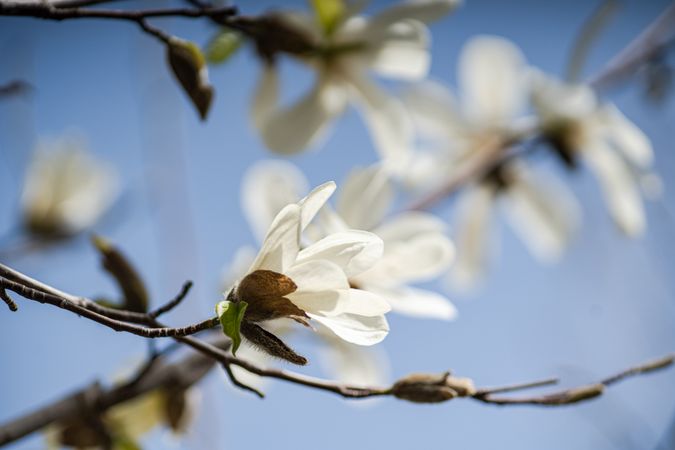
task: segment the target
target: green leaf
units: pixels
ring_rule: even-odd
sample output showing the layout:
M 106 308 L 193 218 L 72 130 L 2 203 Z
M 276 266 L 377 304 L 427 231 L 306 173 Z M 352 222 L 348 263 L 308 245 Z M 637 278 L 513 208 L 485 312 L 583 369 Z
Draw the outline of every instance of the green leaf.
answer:
M 232 340 L 232 353 L 235 354 L 241 343 L 241 335 L 240 331 L 245 312 L 248 305 L 245 301 L 233 302 L 225 300 L 220 302 L 216 306 L 216 313 L 219 318 L 224 334 Z
M 143 280 L 124 254 L 105 238 L 99 236 L 93 235 L 91 239 L 94 246 L 98 251 L 101 257 L 102 266 L 115 280 L 123 294 L 123 303 L 120 308 L 136 312 L 147 312 L 149 297 L 145 286 Z M 105 300 L 99 303 L 107 306 Z
M 222 30 L 211 39 L 205 50 L 205 57 L 208 63 L 213 64 L 221 64 L 227 61 L 240 47 L 243 41 L 241 35 L 235 32 L 228 30 Z
M 208 79 L 208 73 L 205 59 L 201 51 L 194 43 L 176 38 L 172 38 L 167 45 L 167 58 L 170 66 L 174 74 L 198 111 L 202 121 L 206 118 L 212 102 L 214 94 L 214 90 Z
M 311 4 L 315 12 L 316 18 L 323 29 L 326 35 L 331 35 L 337 26 L 340 24 L 344 17 L 346 8 L 344 2 L 341 0 L 311 0 Z

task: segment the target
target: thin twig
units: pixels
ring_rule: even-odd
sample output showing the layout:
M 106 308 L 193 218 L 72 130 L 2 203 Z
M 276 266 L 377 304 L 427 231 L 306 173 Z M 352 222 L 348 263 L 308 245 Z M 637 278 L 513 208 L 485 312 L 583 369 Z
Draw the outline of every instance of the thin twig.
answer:
M 594 11 L 583 24 L 573 44 L 568 63 L 565 77 L 568 82 L 575 82 L 579 81 L 583 66 L 586 61 L 592 45 L 617 11 L 619 4 L 618 0 L 604 0 Z
M 219 321 L 217 317 L 212 317 L 201 322 L 178 328 L 167 327 L 155 328 L 146 327 L 111 318 L 98 312 L 93 311 L 84 306 L 81 306 L 72 302 L 65 298 L 54 295 L 28 287 L 0 276 L 0 286 L 16 293 L 27 299 L 49 304 L 75 313 L 89 319 L 106 326 L 118 332 L 124 331 L 144 337 L 149 338 L 155 338 L 185 336 L 198 333 L 198 332 L 215 327 L 219 325 Z
M 489 388 L 482 388 L 476 392 L 476 396 L 482 396 L 491 395 L 499 393 L 505 393 L 540 387 L 553 385 L 559 382 L 559 378 L 550 378 L 546 379 L 532 382 L 509 385 L 497 387 Z
M 181 290 L 176 297 L 164 305 L 148 313 L 149 316 L 154 319 L 170 311 L 181 303 L 183 299 L 185 299 L 193 285 L 193 281 L 186 281 L 183 286 Z
M 4 288 L 0 288 L 0 299 L 2 299 L 7 305 L 10 310 L 10 311 L 15 312 L 19 309 L 18 308 L 16 304 L 9 296 Z
M 675 3 L 671 3 L 662 14 L 606 64 L 600 72 L 590 79 L 589 84 L 596 89 L 606 89 L 616 84 L 633 73 L 646 62 L 657 55 L 675 39 Z

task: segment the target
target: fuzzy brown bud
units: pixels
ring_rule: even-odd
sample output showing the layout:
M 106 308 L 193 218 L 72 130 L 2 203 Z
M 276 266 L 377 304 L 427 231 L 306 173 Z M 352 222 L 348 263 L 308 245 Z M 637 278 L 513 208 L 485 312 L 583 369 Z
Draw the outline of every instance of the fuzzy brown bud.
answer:
M 459 378 L 451 377 L 449 372 L 441 374 L 412 374 L 405 377 L 395 383 L 392 388 L 392 394 L 397 398 L 417 403 L 438 403 L 450 400 L 456 397 L 469 396 L 475 394 L 475 389 L 471 380 L 466 378 Z

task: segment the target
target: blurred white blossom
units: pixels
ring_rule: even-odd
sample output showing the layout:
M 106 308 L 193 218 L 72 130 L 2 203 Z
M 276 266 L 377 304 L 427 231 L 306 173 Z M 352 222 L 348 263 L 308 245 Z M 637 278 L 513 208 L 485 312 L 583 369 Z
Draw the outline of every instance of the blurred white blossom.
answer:
M 593 171 L 600 184 L 612 217 L 622 231 L 629 236 L 641 235 L 645 228 L 645 215 L 640 193 L 640 185 L 643 180 L 655 179 L 650 172 L 653 161 L 653 151 L 649 139 L 639 128 L 625 117 L 614 105 L 600 102 L 590 87 L 582 84 L 565 84 L 536 71 L 533 77 L 532 102 L 539 116 L 544 134 L 568 164 L 574 167 L 580 159 Z
M 318 187 L 297 203 L 287 204 L 274 218 L 263 241 L 260 251 L 242 279 L 234 286 L 233 291 L 237 297 L 244 296 L 241 292 L 243 283 L 253 274 L 259 271 L 268 271 L 288 277 L 296 287 L 282 296 L 308 317 L 325 326 L 342 339 L 358 345 L 373 345 L 384 339 L 389 329 L 384 315 L 390 308 L 386 301 L 372 293 L 351 287 L 348 278 L 367 270 L 382 256 L 382 241 L 372 233 L 358 230 L 348 230 L 329 234 L 322 239 L 301 249 L 300 235 L 335 190 L 335 183 L 329 182 Z M 255 306 L 249 304 L 249 311 Z
M 41 142 L 34 154 L 26 175 L 21 201 L 26 226 L 33 232 L 44 235 L 53 236 L 71 235 L 91 227 L 112 204 L 118 193 L 118 186 L 116 174 L 109 166 L 96 160 L 86 149 L 84 142 L 80 139 L 70 136 L 55 140 Z
M 405 180 L 409 186 L 422 190 L 433 189 L 458 176 L 470 167 L 487 166 L 501 157 L 514 141 L 535 131 L 536 121 L 522 114 L 528 100 L 529 84 L 529 71 L 521 51 L 511 42 L 495 36 L 479 36 L 470 40 L 461 51 L 458 67 L 458 79 L 461 92 L 461 102 L 457 102 L 451 92 L 439 84 L 428 81 L 412 87 L 406 95 L 406 102 L 416 123 L 420 136 L 427 139 L 427 147 L 414 154 Z M 493 208 L 499 198 L 503 199 L 507 217 L 516 232 L 535 256 L 544 261 L 554 260 L 561 254 L 578 222 L 576 202 L 565 186 L 550 174 L 543 176 L 521 161 L 511 162 L 497 167 L 483 178 L 463 188 L 456 217 L 457 260 L 453 267 L 453 279 L 459 285 L 465 287 L 472 285 L 486 269 L 494 241 L 491 235 Z
M 429 34 L 425 24 L 441 17 L 457 4 L 458 0 L 403 1 L 369 18 L 356 15 L 358 9 L 344 5 L 331 11 L 328 21 L 319 11 L 322 2 L 314 2 L 317 10 L 315 16 L 299 12 L 285 13 L 279 16 L 289 25 L 304 33 L 318 50 L 298 57 L 301 62 L 316 71 L 316 79 L 310 91 L 295 103 L 283 106 L 279 104 L 279 83 L 277 69 L 273 64 L 266 64 L 260 78 L 252 110 L 253 123 L 260 131 L 267 147 L 284 155 L 301 151 L 320 140 L 336 117 L 352 102 L 362 114 L 371 134 L 376 147 L 384 161 L 399 161 L 408 150 L 412 135 L 409 119 L 400 102 L 380 88 L 369 77 L 369 72 L 393 79 L 418 80 L 426 76 L 430 65 Z

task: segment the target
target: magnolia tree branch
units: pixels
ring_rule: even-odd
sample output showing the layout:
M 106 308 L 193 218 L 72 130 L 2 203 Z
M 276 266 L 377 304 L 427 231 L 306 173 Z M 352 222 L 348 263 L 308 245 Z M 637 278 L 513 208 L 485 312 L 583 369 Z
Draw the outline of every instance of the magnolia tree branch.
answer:
M 651 372 L 672 365 L 674 359 L 672 355 L 627 369 L 599 382 L 543 395 L 517 398 L 505 397 L 501 394 L 557 383 L 557 379 L 550 379 L 522 384 L 491 388 L 475 389 L 472 379 L 452 377 L 449 372 L 440 375 L 428 374 L 417 374 L 404 377 L 389 387 L 368 387 L 348 385 L 304 375 L 284 370 L 263 368 L 231 355 L 225 350 L 203 340 L 173 332 L 164 335 L 193 348 L 205 356 L 221 364 L 236 386 L 252 391 L 262 397 L 262 393 L 239 382 L 230 370 L 233 365 L 260 376 L 279 379 L 299 385 L 334 393 L 346 398 L 366 398 L 378 396 L 392 396 L 417 403 L 437 403 L 460 397 L 473 399 L 485 403 L 501 405 L 521 404 L 555 406 L 577 403 L 602 395 L 605 388 L 629 377 Z M 118 331 L 125 331 L 145 337 L 154 337 L 153 332 L 159 329 L 168 329 L 147 314 L 148 328 L 127 323 L 120 327 L 125 321 L 106 317 L 105 312 L 119 314 L 119 311 L 104 308 L 87 299 L 70 295 L 36 281 L 4 265 L 0 265 L 0 285 L 23 296 L 36 297 L 37 301 L 45 300 L 45 302 L 81 315 Z M 178 304 L 174 298 L 168 305 Z M 88 307 L 96 308 L 98 312 L 90 311 Z M 14 280 L 9 280 L 6 276 L 11 276 Z M 77 299 L 78 305 L 72 302 Z M 103 317 L 109 320 L 99 320 Z
M 170 35 L 148 24 L 147 19 L 153 18 L 170 17 L 198 18 L 209 17 L 220 19 L 235 15 L 237 11 L 234 7 L 173 8 L 138 10 L 119 10 L 87 9 L 82 7 L 102 2 L 70 2 L 63 4 L 56 4 L 45 2 L 39 2 L 31 3 L 11 1 L 0 1 L 0 16 L 28 17 L 59 21 L 70 19 L 103 19 L 129 21 L 134 22 L 145 32 L 168 44 L 170 40 Z

